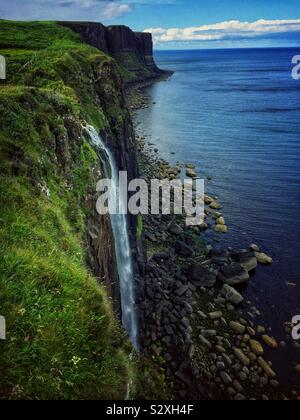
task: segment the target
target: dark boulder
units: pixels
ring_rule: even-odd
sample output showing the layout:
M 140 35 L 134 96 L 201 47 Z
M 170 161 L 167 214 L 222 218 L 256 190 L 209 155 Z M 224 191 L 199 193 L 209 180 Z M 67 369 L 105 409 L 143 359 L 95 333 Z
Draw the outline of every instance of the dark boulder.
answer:
M 231 263 L 230 265 L 224 266 L 221 269 L 219 273 L 218 278 L 223 282 L 232 286 L 243 283 L 247 282 L 250 278 L 248 272 L 244 267 L 237 263 Z
M 230 259 L 230 255 L 228 251 L 226 250 L 220 249 L 216 248 L 218 249 L 213 249 L 211 252 L 211 258 L 213 263 L 217 265 L 223 265 L 229 262 Z
M 255 270 L 258 264 L 256 256 L 254 251 L 234 251 L 231 253 L 231 257 L 233 261 L 238 263 L 249 272 Z
M 187 276 L 190 282 L 194 284 L 197 287 L 206 287 L 210 288 L 214 286 L 217 280 L 217 278 L 216 274 L 212 272 L 205 267 L 198 265 L 195 264 L 190 267 L 187 273 Z
M 193 248 L 182 241 L 177 241 L 175 245 L 175 248 L 176 254 L 182 257 L 190 258 L 195 256 L 195 252 Z

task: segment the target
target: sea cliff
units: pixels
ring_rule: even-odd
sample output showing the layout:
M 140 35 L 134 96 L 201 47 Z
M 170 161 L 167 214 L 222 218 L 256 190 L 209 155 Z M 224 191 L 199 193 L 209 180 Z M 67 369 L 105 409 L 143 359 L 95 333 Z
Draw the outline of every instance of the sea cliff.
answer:
M 110 26 L 106 27 L 102 24 L 86 22 L 61 22 L 60 24 L 70 28 L 81 36 L 83 41 L 108 54 L 116 58 L 118 63 L 125 67 L 127 71 L 127 82 L 132 82 L 143 81 L 161 76 L 167 74 L 156 66 L 153 56 L 153 46 L 152 35 L 149 33 L 135 32 L 126 26 Z
M 96 182 L 104 176 L 100 156 L 91 143 L 84 127 L 88 123 L 95 128 L 112 152 L 120 170 L 127 170 L 129 179 L 138 176 L 135 139 L 130 115 L 124 94 L 124 74 L 129 77 L 129 71 L 119 62 L 99 48 L 102 38 L 101 25 L 94 32 L 92 24 L 86 34 L 95 46 L 85 44 L 79 34 L 60 24 L 45 22 L 31 23 L 0 21 L 0 52 L 7 60 L 7 80 L 0 82 L 0 128 L 0 231 L 0 299 L 1 315 L 6 317 L 7 340 L 0 343 L 0 399 L 125 399 L 131 383 L 131 397 L 150 398 L 164 394 L 164 380 L 143 357 L 130 357 L 133 349 L 121 327 L 120 316 L 120 291 L 113 235 L 109 216 L 100 217 L 96 212 Z M 135 271 L 139 272 L 138 256 L 140 249 L 136 218 L 132 217 L 129 221 Z

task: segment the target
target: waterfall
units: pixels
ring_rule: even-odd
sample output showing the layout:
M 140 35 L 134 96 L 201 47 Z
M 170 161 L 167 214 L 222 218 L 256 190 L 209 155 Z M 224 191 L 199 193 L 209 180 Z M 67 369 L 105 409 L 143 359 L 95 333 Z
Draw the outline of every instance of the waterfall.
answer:
M 126 209 L 127 203 L 122 202 L 120 198 L 119 183 L 119 173 L 114 156 L 107 146 L 106 146 L 94 127 L 87 125 L 85 128 L 89 135 L 92 143 L 103 155 L 102 161 L 105 169 L 105 176 L 112 180 L 112 185 L 116 200 L 119 205 L 119 214 L 111 214 L 110 217 L 114 238 L 115 250 L 117 261 L 117 267 L 119 276 L 122 314 L 122 322 L 125 329 L 129 335 L 134 347 L 138 350 L 138 332 L 137 319 L 135 307 L 134 280 L 132 258 L 128 227 L 127 217 L 121 209 Z

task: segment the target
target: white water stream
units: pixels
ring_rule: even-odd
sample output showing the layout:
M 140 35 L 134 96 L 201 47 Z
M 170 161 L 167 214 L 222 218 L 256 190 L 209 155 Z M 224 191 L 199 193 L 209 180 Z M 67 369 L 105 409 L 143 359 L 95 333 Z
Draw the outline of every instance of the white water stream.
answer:
M 119 173 L 114 156 L 98 134 L 94 127 L 88 125 L 85 127 L 94 146 L 101 150 L 102 160 L 105 170 L 105 176 L 112 180 L 112 188 L 116 201 L 119 205 L 119 214 L 111 214 L 110 216 L 114 239 L 120 285 L 122 316 L 123 325 L 129 336 L 135 348 L 138 349 L 138 332 L 137 319 L 135 307 L 134 284 L 134 279 L 132 257 L 128 228 L 127 217 L 122 210 L 126 209 L 127 203 L 122 202 L 120 195 L 119 184 Z

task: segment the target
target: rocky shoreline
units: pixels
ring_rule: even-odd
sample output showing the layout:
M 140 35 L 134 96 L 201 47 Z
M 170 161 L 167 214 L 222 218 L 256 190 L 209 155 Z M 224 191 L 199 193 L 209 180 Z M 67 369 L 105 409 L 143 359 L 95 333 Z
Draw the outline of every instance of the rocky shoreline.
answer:
M 142 269 L 143 275 L 137 279 L 137 292 L 140 317 L 140 331 L 142 352 L 154 361 L 160 372 L 165 375 L 174 399 L 188 399 L 192 400 L 211 399 L 249 400 L 300 399 L 298 392 L 284 389 L 279 383 L 275 369 L 265 355 L 267 351 L 274 351 L 285 343 L 278 343 L 271 333 L 271 329 L 261 325 L 256 325 L 250 313 L 244 313 L 242 306 L 244 300 L 239 286 L 247 283 L 258 264 L 272 264 L 272 258 L 261 252 L 258 246 L 253 244 L 246 250 L 215 248 L 206 245 L 204 232 L 210 228 L 220 235 L 225 234 L 228 230 L 222 210 L 222 206 L 216 197 L 206 196 L 205 198 L 205 223 L 196 227 L 186 227 L 184 216 L 144 216 L 142 221 L 143 233 L 147 251 L 147 261 Z M 189 164 L 179 164 L 173 167 L 167 162 L 159 158 L 157 149 L 147 141 L 147 137 L 136 133 L 139 165 L 142 178 L 149 180 L 153 178 L 164 179 L 177 179 L 182 173 L 191 178 L 197 178 L 194 166 Z M 138 87 L 130 91 L 129 102 L 133 115 L 136 110 L 151 106 L 141 89 Z M 253 315 L 259 311 L 252 306 Z M 286 325 L 287 331 L 292 326 Z

